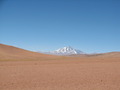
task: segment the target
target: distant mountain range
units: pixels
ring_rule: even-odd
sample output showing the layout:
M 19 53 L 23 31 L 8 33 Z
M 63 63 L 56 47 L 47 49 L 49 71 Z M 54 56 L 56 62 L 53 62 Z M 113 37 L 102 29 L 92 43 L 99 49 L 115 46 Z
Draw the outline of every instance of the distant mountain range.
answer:
M 26 50 L 16 47 L 8 45 L 2 44 L 0 44 L 0 60 L 63 60 L 61 59 L 68 60 L 72 58 L 70 57 L 73 57 L 76 59 L 83 59 L 83 57 L 89 59 L 90 56 L 91 59 L 95 59 L 95 57 L 97 61 L 98 59 L 102 60 L 104 59 L 111 60 L 120 60 L 120 52 L 111 52 L 107 53 L 93 54 L 86 54 L 83 52 L 79 50 L 75 49 L 71 47 L 67 47 L 61 48 L 57 50 L 51 52 L 47 52 L 50 54 L 54 54 L 55 55 L 41 54 L 43 53 L 34 52 Z M 55 56 L 57 55 L 69 55 L 69 57 Z M 74 57 L 79 57 L 77 58 Z
M 65 47 L 55 50 L 56 51 L 44 52 L 46 54 L 59 55 L 72 55 L 83 54 L 85 53 L 80 50 L 76 49 L 75 49 L 69 46 L 67 47 Z M 40 53 L 41 53 L 41 52 L 40 51 Z

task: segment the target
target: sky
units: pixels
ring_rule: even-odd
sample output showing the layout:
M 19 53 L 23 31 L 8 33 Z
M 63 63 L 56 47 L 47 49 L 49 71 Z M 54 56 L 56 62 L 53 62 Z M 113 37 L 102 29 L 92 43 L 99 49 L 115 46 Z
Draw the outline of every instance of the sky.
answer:
M 120 0 L 0 0 L 0 43 L 14 46 L 33 51 L 52 51 L 65 46 L 70 46 L 74 48 L 82 50 L 83 52 L 90 53 L 100 53 L 107 52 L 120 51 Z

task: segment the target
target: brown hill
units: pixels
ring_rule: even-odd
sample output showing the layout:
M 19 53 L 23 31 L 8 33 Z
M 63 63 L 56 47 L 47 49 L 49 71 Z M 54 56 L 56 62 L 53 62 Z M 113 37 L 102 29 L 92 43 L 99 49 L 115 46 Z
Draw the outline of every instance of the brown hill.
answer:
M 110 53 L 105 53 L 98 56 L 109 57 L 120 57 L 120 52 L 108 52 Z
M 97 54 L 87 55 L 89 54 L 78 55 L 64 56 L 60 56 L 50 55 L 39 53 L 26 50 L 22 49 L 12 46 L 1 44 L 0 45 L 0 60 L 75 60 L 73 59 L 80 60 L 84 60 L 84 61 L 88 60 L 92 61 L 90 60 L 104 60 L 102 59 L 106 60 L 104 59 L 108 60 L 112 60 L 116 59 L 116 60 L 120 59 L 120 52 L 113 52 L 107 53 Z
M 120 52 L 108 52 L 110 53 L 106 53 L 94 54 L 81 54 L 75 55 L 71 55 L 69 56 L 76 57 L 120 57 Z
M 49 59 L 47 58 L 51 59 L 58 58 L 58 56 L 43 54 L 39 53 L 26 50 L 22 49 L 12 46 L 1 44 L 0 45 L 0 60 L 18 60 L 25 59 L 23 60 L 32 59 Z
M 108 53 L 93 54 L 89 54 L 75 55 L 70 55 L 69 58 L 70 56 L 73 60 L 74 58 L 81 61 L 93 62 L 91 61 L 103 62 L 107 62 L 105 61 L 110 62 L 108 61 L 117 62 L 115 61 L 119 62 L 120 60 L 120 52 L 110 52 Z

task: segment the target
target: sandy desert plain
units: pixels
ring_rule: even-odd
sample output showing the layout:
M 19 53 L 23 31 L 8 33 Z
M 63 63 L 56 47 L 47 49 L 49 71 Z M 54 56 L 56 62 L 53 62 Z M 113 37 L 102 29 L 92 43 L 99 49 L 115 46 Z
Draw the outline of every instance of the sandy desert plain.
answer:
M 120 52 L 114 52 L 98 55 L 72 56 L 69 57 L 61 56 L 47 55 L 39 53 L 29 51 L 17 48 L 12 46 L 1 44 L 0 45 L 0 90 L 120 90 Z

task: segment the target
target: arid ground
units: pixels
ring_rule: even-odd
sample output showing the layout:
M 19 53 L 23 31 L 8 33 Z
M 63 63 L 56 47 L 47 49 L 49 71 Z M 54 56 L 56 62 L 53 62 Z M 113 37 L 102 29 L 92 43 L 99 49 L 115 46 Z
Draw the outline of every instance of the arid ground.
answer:
M 65 57 L 49 56 L 49 58 L 43 58 L 37 57 L 38 60 L 3 60 L 3 58 L 0 62 L 0 90 L 120 90 L 120 59 L 118 53 L 113 55 L 113 53 L 111 54 L 110 52 L 110 57 L 107 53 L 107 55 L 98 56 L 80 57 Z M 0 57 L 4 57 L 5 53 L 4 55 L 2 54 L 3 56 Z M 116 57 L 114 56 L 117 55 Z M 50 61 L 49 59 L 50 57 Z

